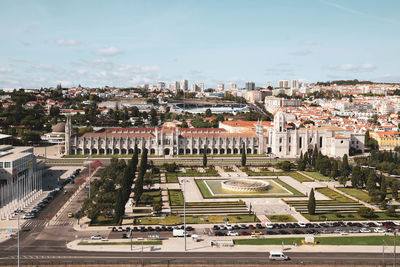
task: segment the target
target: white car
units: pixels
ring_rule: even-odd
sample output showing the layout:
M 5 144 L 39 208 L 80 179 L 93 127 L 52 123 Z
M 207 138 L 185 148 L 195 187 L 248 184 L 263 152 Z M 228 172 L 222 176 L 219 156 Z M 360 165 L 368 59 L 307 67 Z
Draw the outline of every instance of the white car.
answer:
M 232 225 L 227 223 L 226 226 L 227 231 L 228 230 L 232 230 L 233 228 L 233 226 Z
M 385 229 L 381 228 L 375 228 L 374 231 L 376 233 L 384 233 L 387 231 Z
M 306 224 L 303 222 L 298 222 L 297 225 L 298 223 L 299 227 L 304 228 L 306 227 Z
M 228 231 L 227 234 L 227 236 L 239 236 L 239 233 L 234 231 Z
M 383 223 L 381 222 L 376 222 L 374 223 L 378 226 L 383 226 Z
M 91 236 L 91 239 L 94 240 L 100 240 L 105 238 L 103 236 L 96 234 L 98 235 L 95 235 Z
M 365 228 L 361 228 L 360 231 L 360 233 L 369 233 L 372 231 L 369 229 Z
M 400 226 L 400 221 L 395 221 L 393 222 L 396 226 Z
M 274 226 L 271 222 L 267 222 L 265 225 L 266 228 L 268 229 L 272 229 Z

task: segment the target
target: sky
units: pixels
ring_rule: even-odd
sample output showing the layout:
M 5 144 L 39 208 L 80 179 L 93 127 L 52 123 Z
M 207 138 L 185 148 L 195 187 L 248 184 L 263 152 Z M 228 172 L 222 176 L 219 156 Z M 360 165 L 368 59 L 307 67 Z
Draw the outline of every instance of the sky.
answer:
M 126 0 L 87 0 L 83 1 L 35 0 L 1 0 L 0 5 L 0 88 L 35 88 L 55 86 L 60 83 L 65 87 L 81 85 L 91 87 L 106 86 L 133 86 L 146 83 L 152 84 L 161 81 L 168 83 L 176 80 L 187 79 L 189 84 L 204 82 L 206 87 L 216 87 L 217 82 L 235 83 L 242 87 L 246 81 L 255 81 L 257 86 L 264 86 L 270 81 L 275 86 L 280 79 L 297 79 L 308 82 L 348 79 L 370 80 L 381 82 L 400 82 L 400 15 L 400 0 L 244 0 L 148 0 L 144 1 Z

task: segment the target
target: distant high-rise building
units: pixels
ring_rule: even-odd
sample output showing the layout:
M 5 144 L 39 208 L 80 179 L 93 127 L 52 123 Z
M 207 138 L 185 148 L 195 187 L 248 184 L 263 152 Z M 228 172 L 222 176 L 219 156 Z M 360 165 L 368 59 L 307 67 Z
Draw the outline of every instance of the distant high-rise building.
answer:
M 246 82 L 245 85 L 245 89 L 248 90 L 255 90 L 255 83 L 250 81 L 248 82 Z
M 278 85 L 279 88 L 289 88 L 289 80 L 279 80 Z
M 291 89 L 298 89 L 299 87 L 299 81 L 297 80 L 291 80 Z
M 235 83 L 231 83 L 230 85 L 230 89 L 237 89 L 237 84 Z
M 189 90 L 193 92 L 197 91 L 197 84 L 191 84 L 191 90 Z
M 218 83 L 217 86 L 218 91 L 223 91 L 224 89 L 224 83 Z
M 181 80 L 180 83 L 180 90 L 187 91 L 188 89 L 188 80 Z
M 158 82 L 156 85 L 157 89 L 165 89 L 165 82 Z
M 198 83 L 197 85 L 198 89 L 202 92 L 204 91 L 204 83 Z

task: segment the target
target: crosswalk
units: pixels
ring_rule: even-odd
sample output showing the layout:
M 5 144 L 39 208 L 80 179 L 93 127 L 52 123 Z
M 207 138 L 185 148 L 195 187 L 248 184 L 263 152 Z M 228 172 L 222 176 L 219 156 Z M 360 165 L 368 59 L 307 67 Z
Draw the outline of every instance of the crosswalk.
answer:
M 52 221 L 51 226 L 71 226 L 75 223 L 74 222 L 73 220 L 57 220 L 53 222 Z

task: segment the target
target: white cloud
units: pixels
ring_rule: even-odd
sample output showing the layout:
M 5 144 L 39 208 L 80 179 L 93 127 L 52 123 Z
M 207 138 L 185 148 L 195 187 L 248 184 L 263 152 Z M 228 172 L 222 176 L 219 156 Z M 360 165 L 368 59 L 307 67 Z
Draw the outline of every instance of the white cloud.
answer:
M 377 67 L 373 64 L 371 64 L 367 63 L 367 64 L 358 65 L 354 64 L 349 64 L 333 65 L 329 65 L 325 67 L 328 69 L 337 71 L 354 72 L 370 72 L 374 71 Z
M 58 39 L 56 42 L 57 45 L 62 46 L 74 46 L 78 45 L 78 41 L 77 40 L 69 39 L 70 40 L 62 39 Z
M 12 72 L 12 69 L 5 67 L 0 67 L 0 73 L 8 73 Z
M 310 50 L 304 49 L 306 50 L 301 50 L 295 51 L 289 54 L 296 56 L 304 56 L 308 55 L 312 53 L 312 51 Z
M 300 43 L 303 45 L 308 45 L 312 46 L 313 45 L 317 45 L 317 42 L 316 42 L 312 40 L 302 40 Z
M 105 56 L 113 56 L 122 53 L 122 51 L 118 48 L 113 46 L 109 46 L 109 47 L 100 48 L 94 51 L 95 54 Z

